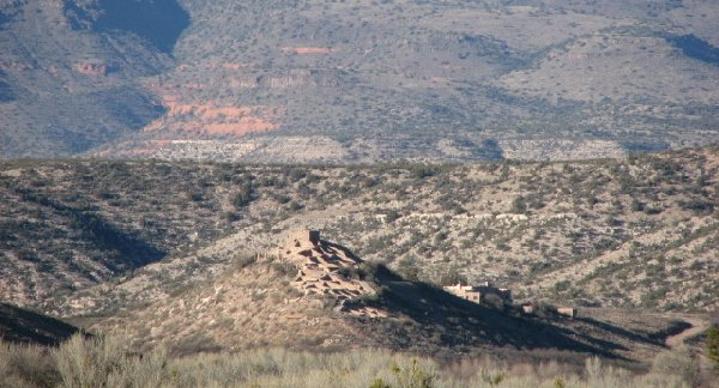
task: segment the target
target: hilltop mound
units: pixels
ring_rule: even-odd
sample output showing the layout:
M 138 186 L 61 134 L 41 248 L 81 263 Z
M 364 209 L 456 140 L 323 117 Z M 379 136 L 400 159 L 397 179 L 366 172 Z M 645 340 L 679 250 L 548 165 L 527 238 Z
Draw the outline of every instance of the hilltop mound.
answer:
M 288 253 L 281 256 L 271 253 L 238 257 L 225 272 L 216 276 L 209 276 L 203 281 L 191 284 L 185 289 L 163 296 L 160 300 L 145 306 L 135 306 L 107 319 L 102 319 L 92 328 L 102 330 L 122 328 L 141 346 L 150 346 L 160 342 L 169 342 L 176 352 L 189 352 L 203 350 L 237 349 L 262 346 L 313 347 L 325 348 L 359 343 L 361 339 L 358 332 L 349 321 L 343 319 L 338 307 L 345 301 L 352 298 L 373 293 L 375 286 L 363 281 L 343 278 L 338 274 L 358 267 L 359 262 L 350 252 L 330 243 L 296 238 L 276 250 Z
M 6 303 L 0 303 L 0 339 L 12 342 L 35 343 L 46 345 L 56 344 L 68 338 L 77 332 L 78 328 L 54 318 L 19 308 Z
M 280 255 L 298 267 L 298 274 L 292 284 L 306 296 L 329 296 L 335 299 L 340 303 L 339 310 L 349 312 L 354 315 L 375 317 L 388 315 L 382 311 L 365 306 L 349 308 L 345 302 L 358 298 L 376 295 L 375 284 L 370 283 L 365 277 L 368 266 L 363 266 L 363 261 L 346 248 L 334 243 L 320 239 L 319 231 L 312 231 L 300 230 L 292 234 L 286 247 L 280 249 Z
M 148 304 L 125 308 L 110 317 L 96 317 L 92 330 L 108 331 L 119 330 L 128 335 L 139 349 L 164 343 L 177 353 L 220 350 L 235 350 L 264 346 L 279 346 L 300 349 L 333 349 L 349 347 L 376 347 L 446 355 L 474 353 L 489 349 L 501 352 L 521 352 L 540 349 L 558 354 L 565 352 L 593 353 L 612 358 L 631 358 L 640 353 L 648 353 L 662 346 L 661 341 L 646 333 L 623 330 L 611 324 L 585 319 L 570 320 L 527 316 L 509 306 L 492 306 L 467 302 L 428 284 L 406 280 L 383 266 L 363 261 L 341 245 L 314 237 L 308 232 L 293 233 L 286 242 L 263 254 L 236 260 L 224 273 L 203 280 Z

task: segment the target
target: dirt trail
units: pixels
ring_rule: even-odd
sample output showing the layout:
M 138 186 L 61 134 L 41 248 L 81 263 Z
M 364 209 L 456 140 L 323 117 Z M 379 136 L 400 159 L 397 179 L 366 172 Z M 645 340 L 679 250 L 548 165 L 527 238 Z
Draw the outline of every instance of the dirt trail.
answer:
M 673 348 L 680 345 L 684 343 L 685 340 L 701 333 L 709 328 L 709 322 L 703 319 L 695 318 L 683 317 L 683 320 L 691 324 L 692 326 L 677 334 L 667 337 L 665 342 L 668 347 Z

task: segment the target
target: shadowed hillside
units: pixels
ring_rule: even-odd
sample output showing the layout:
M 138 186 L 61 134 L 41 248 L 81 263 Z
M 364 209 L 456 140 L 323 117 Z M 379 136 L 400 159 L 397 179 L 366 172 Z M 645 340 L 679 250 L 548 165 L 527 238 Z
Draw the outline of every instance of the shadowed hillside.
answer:
M 71 17 L 73 28 L 80 30 L 90 25 L 91 30 L 103 33 L 113 33 L 117 31 L 123 31 L 134 34 L 152 44 L 159 50 L 166 53 L 171 53 L 180 35 L 189 25 L 189 16 L 176 0 L 136 1 L 122 3 L 110 0 L 96 0 L 85 4 L 71 1 L 65 2 L 65 12 Z
M 11 342 L 32 343 L 46 345 L 55 345 L 69 338 L 74 334 L 79 332 L 77 328 L 59 320 L 16 307 L 5 303 L 0 303 L 0 340 Z

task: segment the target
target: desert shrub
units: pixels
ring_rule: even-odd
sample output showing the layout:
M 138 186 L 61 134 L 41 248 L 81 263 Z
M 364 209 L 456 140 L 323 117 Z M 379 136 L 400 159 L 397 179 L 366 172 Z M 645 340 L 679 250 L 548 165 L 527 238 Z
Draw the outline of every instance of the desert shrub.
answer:
M 376 268 L 374 264 L 366 262 L 362 262 L 356 267 L 343 267 L 337 270 L 338 273 L 346 279 L 354 279 L 363 280 L 372 279 L 376 272 Z
M 0 387 L 16 388 L 31 387 L 48 387 L 55 386 L 60 380 L 59 376 L 51 359 L 47 357 L 47 350 L 38 346 L 28 345 L 12 345 L 8 343 L 0 343 Z
M 378 270 L 379 264 L 366 261 L 362 261 L 359 265 L 356 271 L 358 275 L 360 280 L 373 280 Z
M 482 369 L 482 381 L 491 387 L 499 386 L 505 378 L 505 374 L 503 372 L 499 372 L 493 373 Z
M 298 211 L 304 208 L 304 205 L 300 203 L 295 201 L 291 201 L 288 206 L 288 209 L 292 211 Z
M 238 190 L 234 197 L 232 202 L 236 209 L 242 208 L 247 206 L 253 201 L 255 197 L 255 193 L 253 187 L 250 185 L 242 185 Z
M 458 268 L 455 266 L 451 266 L 444 272 L 440 274 L 438 282 L 440 286 L 454 285 L 459 283 L 464 284 L 468 283 L 466 276 L 460 273 Z
M 422 179 L 436 175 L 438 172 L 436 167 L 430 165 L 422 164 L 413 165 L 408 167 L 408 169 L 410 176 L 416 179 Z
M 288 175 L 291 180 L 291 181 L 295 182 L 300 180 L 307 176 L 307 172 L 305 169 L 301 168 L 293 168 L 289 170 Z
M 368 239 L 362 252 L 363 255 L 367 255 L 373 253 L 384 252 L 388 249 L 393 245 L 393 239 L 391 235 L 385 235 L 381 236 L 372 237 Z
M 201 191 L 194 191 L 192 192 L 188 192 L 187 195 L 187 199 L 194 202 L 200 202 L 204 200 L 204 193 Z
M 142 357 L 128 353 L 126 347 L 126 342 L 117 337 L 100 337 L 86 338 L 80 335 L 76 335 L 64 343 L 52 354 L 61 380 L 60 386 L 69 388 L 112 387 L 142 387 L 159 386 L 167 376 L 167 357 L 164 350 L 160 349 L 147 353 Z
M 386 212 L 385 219 L 386 223 L 392 223 L 401 217 L 400 213 L 398 211 L 394 210 L 390 210 Z
M 636 212 L 643 211 L 645 207 L 645 204 L 642 202 L 636 199 L 632 199 L 632 201 L 630 207 L 632 211 Z
M 413 359 L 410 365 L 403 366 L 396 364 L 393 365 L 391 369 L 394 376 L 395 384 L 389 386 L 401 388 L 431 388 L 433 385 L 433 381 L 436 380 L 436 374 L 430 365 L 420 365 L 416 359 Z
M 555 283 L 553 288 L 555 292 L 560 293 L 566 291 L 570 288 L 571 284 L 568 280 L 562 280 Z
M 680 201 L 680 205 L 683 209 L 692 211 L 698 215 L 706 214 L 712 212 L 714 209 L 714 204 L 708 200 L 700 199 L 693 199 L 686 201 Z
M 706 345 L 707 357 L 713 364 L 715 369 L 719 371 L 719 325 L 715 324 L 708 329 L 706 336 Z
M 62 379 L 62 385 L 66 387 L 93 387 L 106 385 L 109 375 L 115 370 L 120 370 L 124 351 L 119 341 L 99 339 L 86 340 L 80 336 L 75 336 L 65 343 L 61 347 L 54 355 L 58 370 Z
M 514 213 L 523 214 L 527 212 L 527 205 L 525 200 L 523 196 L 518 196 L 513 200 L 511 212 Z
M 298 269 L 297 265 L 289 261 L 285 260 L 277 260 L 272 263 L 272 268 L 276 271 L 284 276 L 292 276 L 298 273 Z
M 541 302 L 536 305 L 534 311 L 535 315 L 544 318 L 551 318 L 556 316 L 557 307 L 547 303 Z
M 245 268 L 250 266 L 257 262 L 257 255 L 250 253 L 243 253 L 236 256 L 233 261 L 234 266 L 239 269 Z
M 482 300 L 483 303 L 495 309 L 500 310 L 504 309 L 505 307 L 505 301 L 498 295 L 491 293 L 487 295 L 483 295 Z
M 420 271 L 419 267 L 417 263 L 417 259 L 413 256 L 406 256 L 398 261 L 397 268 L 398 272 L 406 279 L 415 281 L 419 279 Z
M 270 195 L 275 201 L 281 204 L 285 204 L 291 201 L 293 199 L 287 195 L 281 193 L 271 192 Z
M 510 364 L 486 357 L 482 359 L 462 359 L 462 366 L 447 365 L 440 368 L 434 360 L 380 350 L 358 350 L 336 353 L 316 353 L 292 351 L 284 349 L 256 349 L 233 353 L 199 353 L 183 357 L 169 358 L 164 350 L 158 349 L 139 354 L 129 353 L 126 348 L 127 341 L 117 337 L 102 337 L 86 338 L 77 335 L 56 349 L 21 345 L 0 344 L 0 387 L 128 387 L 232 387 L 236 386 L 313 388 L 320 387 L 380 388 L 535 387 L 592 387 L 615 388 L 626 387 L 647 388 L 652 387 L 671 388 L 696 386 L 702 382 L 697 379 L 696 366 L 685 350 L 664 352 L 657 357 L 650 373 L 642 374 L 604 365 L 599 358 L 588 359 L 582 374 L 573 373 L 574 368 L 553 363 L 537 365 Z M 207 338 L 198 335 L 197 341 L 206 342 Z
M 241 214 L 235 211 L 226 211 L 223 216 L 226 221 L 226 222 L 231 223 L 237 221 L 241 219 Z
M 377 378 L 370 384 L 369 388 L 392 388 L 392 386 L 387 383 L 381 378 Z
M 682 381 L 690 386 L 696 386 L 699 381 L 699 370 L 698 365 L 692 357 L 687 348 L 683 347 L 662 352 L 657 355 L 653 361 L 651 369 L 653 373 L 663 376 L 672 377 L 672 376 L 679 377 Z

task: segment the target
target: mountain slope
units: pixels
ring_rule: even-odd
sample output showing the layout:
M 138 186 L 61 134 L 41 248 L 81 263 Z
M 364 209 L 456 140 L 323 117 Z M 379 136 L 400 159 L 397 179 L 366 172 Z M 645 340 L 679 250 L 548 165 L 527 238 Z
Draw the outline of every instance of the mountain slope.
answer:
M 716 266 L 717 214 L 716 210 L 719 155 L 714 147 L 618 160 L 551 163 L 504 163 L 455 166 L 393 165 L 370 167 L 286 167 L 196 163 L 136 162 L 5 162 L 0 169 L 0 189 L 5 200 L 0 208 L 1 240 L 0 290 L 3 299 L 53 312 L 59 316 L 95 313 L 112 310 L 112 303 L 89 306 L 83 301 L 88 287 L 135 272 L 136 286 L 153 296 L 153 281 L 174 278 L 179 288 L 195 275 L 204 279 L 226 269 L 234 256 L 275 249 L 280 233 L 306 224 L 321 228 L 332 240 L 351 241 L 355 252 L 368 261 L 384 263 L 408 276 L 443 285 L 464 278 L 475 284 L 487 280 L 512 288 L 518 298 L 566 302 L 587 306 L 710 311 L 716 308 Z M 124 293 L 114 293 L 114 282 L 91 290 L 113 296 L 106 299 L 123 304 Z M 114 242 L 134 240 L 136 249 L 122 251 Z M 95 228 L 87 228 L 82 220 L 94 220 Z
M 187 1 L 193 24 L 177 45 L 176 56 L 184 64 L 155 85 L 170 111 L 147 129 L 149 139 L 107 149 L 97 155 L 157 155 L 167 158 L 211 158 L 219 160 L 307 161 L 370 161 L 403 158 L 446 160 L 494 159 L 499 157 L 539 159 L 576 159 L 620 155 L 627 150 L 651 150 L 702 142 L 707 130 L 715 137 L 716 124 L 711 117 L 718 101 L 712 85 L 719 71 L 710 54 L 715 47 L 703 39 L 715 39 L 715 34 L 692 28 L 703 22 L 676 22 L 668 28 L 666 18 L 701 7 L 707 16 L 717 12 L 691 2 L 680 8 L 674 1 L 651 3 L 636 0 L 625 5 L 626 13 L 611 7 L 598 7 L 592 2 L 528 2 L 525 7 L 493 2 L 397 2 L 360 6 L 320 1 L 302 3 L 275 2 L 270 11 L 263 2 L 250 2 L 222 16 L 242 23 L 218 23 L 218 14 L 225 4 L 202 5 Z M 679 36 L 704 43 L 696 57 Z M 311 153 L 316 139 L 323 143 L 324 153 Z M 658 76 L 642 74 L 649 62 Z M 231 138 L 250 132 L 257 134 L 238 141 Z M 206 141 L 193 142 L 198 135 Z
M 486 159 L 579 159 L 620 156 L 629 151 L 650 151 L 705 144 L 716 140 L 719 68 L 716 54 L 719 38 L 713 26 L 719 7 L 705 1 L 636 0 L 610 5 L 588 0 L 528 1 L 409 1 L 351 3 L 322 0 L 296 1 L 232 1 L 144 0 L 120 7 L 115 2 L 102 0 L 35 1 L 7 0 L 0 2 L 0 48 L 4 54 L 0 67 L 0 140 L 2 157 L 84 154 L 107 157 L 146 157 L 208 159 L 225 161 L 350 162 L 408 159 L 463 161 Z
M 197 239 L 209 238 L 222 234 L 230 225 L 222 219 L 224 213 L 214 213 L 211 207 L 193 196 L 206 179 L 201 171 L 177 171 L 166 174 L 144 176 L 144 164 L 108 163 L 101 167 L 93 162 L 38 164 L 25 164 L 21 162 L 4 171 L 2 178 L 2 241 L 3 260 L 1 289 L 3 299 L 22 305 L 46 298 L 61 291 L 66 292 L 98 283 L 160 259 L 169 253 L 194 246 Z M 182 185 L 176 185 L 178 180 L 184 182 L 186 193 L 176 192 Z M 176 191 L 165 190 L 171 183 Z M 152 201 L 147 195 L 155 195 Z
M 139 130 L 163 113 L 164 109 L 155 96 L 142 85 L 141 77 L 162 73 L 172 65 L 170 38 L 156 42 L 165 31 L 161 27 L 162 18 L 152 19 L 167 11 L 169 1 L 142 2 L 118 8 L 113 1 L 48 1 L 0 1 L 0 50 L 3 54 L 0 65 L 0 156 L 4 158 L 76 154 Z

